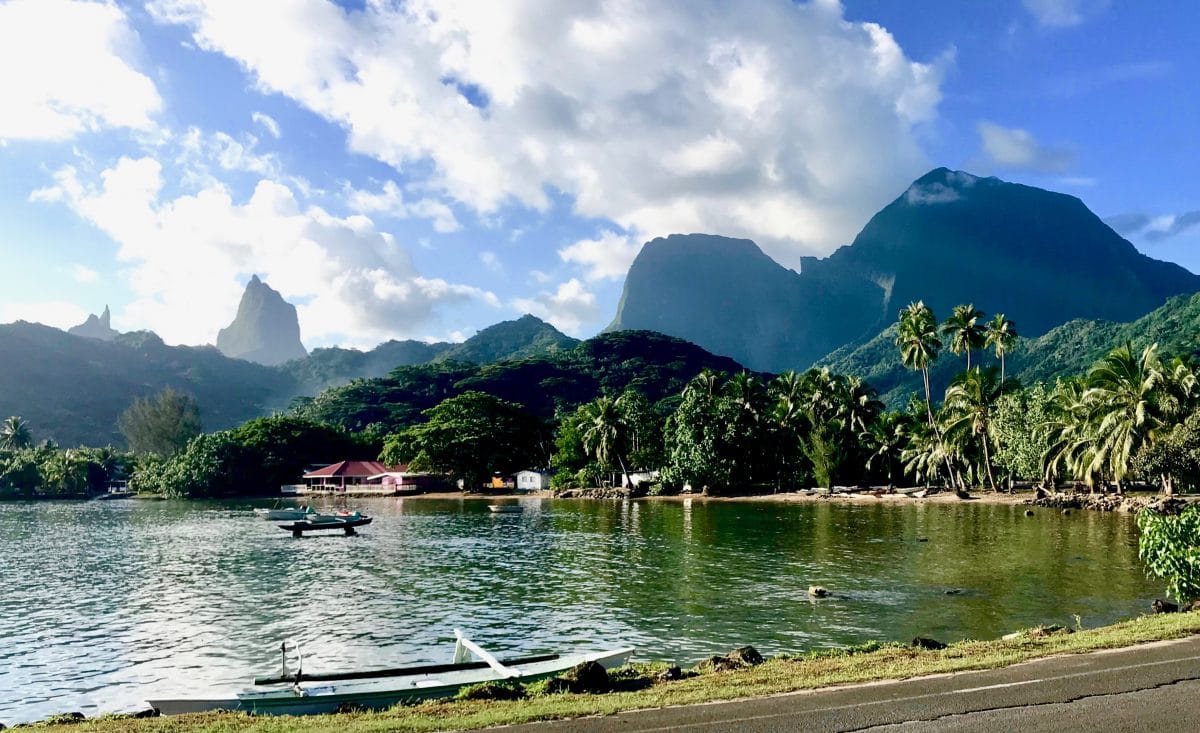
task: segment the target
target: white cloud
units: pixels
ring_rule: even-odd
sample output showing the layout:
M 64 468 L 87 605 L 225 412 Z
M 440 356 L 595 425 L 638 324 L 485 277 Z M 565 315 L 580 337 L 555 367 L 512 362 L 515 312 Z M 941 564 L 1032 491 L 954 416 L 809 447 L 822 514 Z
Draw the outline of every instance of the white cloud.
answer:
M 8 303 L 0 307 L 0 324 L 21 320 L 64 329 L 80 324 L 86 320 L 89 314 L 81 307 L 73 303 L 62 301 L 48 301 L 44 302 L 20 302 Z
M 0 144 L 6 140 L 66 140 L 83 132 L 112 127 L 148 130 L 154 126 L 152 119 L 162 105 L 154 83 L 129 62 L 138 41 L 121 8 L 109 2 L 82 2 L 74 0 L 13 0 L 0 6 Z
M 99 278 L 99 273 L 96 271 L 81 264 L 76 263 L 71 266 L 71 274 L 74 280 L 79 283 L 84 284 L 96 282 Z
M 71 166 L 55 173 L 55 186 L 33 193 L 31 200 L 64 202 L 119 244 L 118 259 L 129 264 L 134 301 L 125 308 L 122 319 L 152 329 L 171 343 L 202 343 L 215 341 L 216 332 L 233 318 L 247 277 L 257 273 L 297 306 L 303 337 L 309 341 L 371 347 L 383 339 L 418 336 L 427 332 L 439 306 L 476 299 L 498 307 L 498 297 L 480 289 L 420 276 L 407 252 L 363 214 L 339 218 L 316 206 L 303 207 L 289 187 L 270 180 L 260 180 L 248 200 L 238 202 L 223 185 L 213 183 L 193 194 L 164 199 L 162 167 L 154 158 L 124 159 L 101 173 L 99 182 L 88 180 Z
M 479 259 L 484 266 L 490 271 L 495 274 L 502 274 L 504 271 L 504 267 L 495 252 L 486 250 L 479 253 Z
M 632 0 L 591 5 L 524 1 L 484 4 L 462 0 L 368 3 L 362 11 L 346 12 L 327 2 L 272 4 L 191 0 L 157 0 L 148 6 L 157 20 L 187 25 L 199 47 L 235 58 L 263 92 L 283 94 L 347 130 L 349 147 L 406 171 L 431 169 L 427 186 L 488 218 L 511 202 L 545 210 L 551 189 L 571 195 L 577 215 L 607 220 L 650 237 L 671 232 L 708 231 L 755 238 L 783 260 L 828 251 L 850 239 L 872 213 L 928 167 L 913 128 L 935 117 L 946 56 L 933 63 L 913 63 L 883 27 L 846 21 L 834 0 L 669 3 Z M 261 28 L 270 25 L 273 43 L 262 44 Z
M 220 170 L 246 172 L 275 179 L 282 177 L 282 164 L 274 153 L 261 154 L 256 151 L 258 139 L 249 134 L 240 141 L 221 131 L 208 133 L 194 126 L 177 136 L 169 135 L 164 138 L 163 143 L 172 143 L 178 147 L 179 153 L 176 161 L 201 185 L 211 185 L 217 181 L 208 171 L 210 163 L 215 163 Z
M 263 129 L 275 139 L 281 138 L 281 131 L 277 121 L 270 116 L 262 112 L 256 111 L 251 114 L 252 121 L 263 127 Z
M 559 250 L 558 254 L 562 260 L 581 266 L 586 270 L 585 277 L 590 281 L 605 279 L 623 279 L 634 259 L 641 249 L 642 244 L 631 235 L 619 235 L 611 231 L 604 231 L 598 238 L 581 240 Z
M 398 218 L 407 218 L 414 217 L 432 220 L 434 230 L 440 233 L 446 233 L 458 231 L 461 227 L 450 207 L 443 203 L 430 198 L 422 198 L 412 202 L 407 202 L 400 188 L 394 181 L 389 180 L 385 182 L 378 193 L 346 186 L 346 202 L 348 207 L 360 213 L 381 213 Z
M 1174 214 L 1166 214 L 1152 215 L 1140 212 L 1121 214 L 1105 219 L 1105 223 L 1123 236 L 1137 238 L 1154 244 L 1184 234 L 1200 226 L 1200 209 Z
M 1029 13 L 1033 15 L 1040 25 L 1048 27 L 1069 27 L 1081 24 L 1087 17 L 1103 11 L 1110 5 L 1109 0 L 1022 0 L 1022 4 Z
M 1004 167 L 1025 169 L 1046 172 L 1060 172 L 1070 167 L 1074 161 L 1074 152 L 1062 147 L 1049 147 L 1041 145 L 1028 130 L 1016 128 L 1007 128 L 988 121 L 980 121 L 977 126 L 984 152 L 994 164 Z
M 596 297 L 577 279 L 573 278 L 561 284 L 554 292 L 542 291 L 534 298 L 517 298 L 512 301 L 513 307 L 520 311 L 537 316 L 550 323 L 563 332 L 577 336 L 582 335 L 583 326 L 595 323 L 600 316 Z

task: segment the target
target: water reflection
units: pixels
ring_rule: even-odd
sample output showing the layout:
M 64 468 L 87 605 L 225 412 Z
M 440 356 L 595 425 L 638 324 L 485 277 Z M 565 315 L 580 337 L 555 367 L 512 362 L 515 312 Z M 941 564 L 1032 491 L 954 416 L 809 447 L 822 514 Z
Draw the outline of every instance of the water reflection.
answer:
M 380 499 L 351 502 L 377 517 L 360 535 L 295 538 L 252 516 L 250 503 L 113 502 L 0 505 L 0 634 L 0 719 L 8 724 L 66 710 L 97 711 L 138 708 L 147 696 L 209 693 L 240 688 L 251 675 L 275 668 L 278 640 L 297 638 L 311 670 L 446 660 L 452 627 L 460 626 L 494 649 L 513 653 L 632 642 L 642 657 L 687 661 L 750 642 L 767 653 L 928 634 L 944 640 L 994 637 L 1014 628 L 1042 623 L 1098 624 L 1140 612 L 1158 589 L 1144 579 L 1136 559 L 1136 530 L 1128 516 L 1080 513 L 1067 517 L 1048 512 L 1026 519 L 1022 508 L 974 505 L 809 504 L 788 506 L 691 500 L 637 503 L 521 500 L 521 514 L 491 514 L 481 501 Z M 815 602 L 805 592 L 812 583 L 831 588 L 835 596 Z

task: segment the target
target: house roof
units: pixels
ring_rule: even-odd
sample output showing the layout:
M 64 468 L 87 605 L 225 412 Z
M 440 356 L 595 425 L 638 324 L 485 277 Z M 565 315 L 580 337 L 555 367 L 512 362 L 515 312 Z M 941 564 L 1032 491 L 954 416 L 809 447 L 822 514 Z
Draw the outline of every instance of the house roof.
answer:
M 407 466 L 389 466 L 377 461 L 342 461 L 303 474 L 305 478 L 330 478 L 335 477 L 350 478 L 354 477 L 366 478 L 383 473 L 406 470 Z

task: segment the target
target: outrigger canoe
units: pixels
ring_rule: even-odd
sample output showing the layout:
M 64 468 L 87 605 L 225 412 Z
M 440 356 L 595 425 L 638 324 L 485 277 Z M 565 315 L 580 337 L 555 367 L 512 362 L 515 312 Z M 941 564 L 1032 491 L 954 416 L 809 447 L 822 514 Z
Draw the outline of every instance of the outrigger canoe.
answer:
M 402 703 L 453 696 L 465 686 L 486 682 L 512 681 L 525 683 L 554 676 L 582 663 L 597 662 L 608 670 L 626 664 L 633 652 L 633 648 L 569 655 L 551 654 L 499 660 L 455 629 L 456 641 L 454 660 L 451 664 L 308 675 L 301 671 L 302 657 L 295 673 L 289 674 L 287 668 L 287 642 L 280 646 L 285 660 L 279 676 L 254 679 L 255 685 L 272 687 L 266 690 L 246 690 L 229 697 L 148 700 L 149 705 L 164 715 L 169 715 L 219 710 L 240 711 L 255 714 L 286 715 L 322 714 L 351 709 L 383 709 Z M 292 646 L 299 658 L 298 647 Z
M 348 535 L 354 535 L 356 527 L 363 526 L 371 523 L 373 519 L 356 511 L 352 513 L 338 514 L 310 514 L 304 519 L 287 524 L 276 525 L 282 529 L 291 531 L 294 537 L 301 537 L 306 531 L 320 531 L 342 529 Z

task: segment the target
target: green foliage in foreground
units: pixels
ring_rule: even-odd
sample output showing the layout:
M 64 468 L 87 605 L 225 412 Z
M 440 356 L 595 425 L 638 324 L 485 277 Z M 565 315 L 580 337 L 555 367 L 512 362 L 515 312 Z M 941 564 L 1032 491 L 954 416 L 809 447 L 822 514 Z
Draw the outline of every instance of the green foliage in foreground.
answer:
M 0 499 L 69 498 L 83 498 L 105 492 L 110 482 L 123 479 L 132 473 L 139 460 L 132 454 L 118 452 L 111 448 L 81 448 L 64 450 L 48 444 L 39 447 L 14 450 L 0 450 Z
M 1166 581 L 1168 593 L 1177 600 L 1185 602 L 1200 599 L 1200 504 L 1192 503 L 1185 508 L 1177 515 L 1169 515 L 1147 509 L 1139 513 L 1137 520 L 1141 535 L 1139 539 L 1139 555 L 1145 564 L 1149 573 Z
M 892 644 L 851 652 L 847 650 L 773 658 L 761 665 L 729 671 L 689 675 L 677 681 L 662 681 L 657 677 L 666 664 L 638 664 L 612 675 L 620 681 L 615 692 L 604 694 L 536 694 L 522 700 L 430 702 L 376 713 L 357 713 L 289 718 L 262 718 L 239 713 L 214 713 L 138 720 L 125 718 L 96 719 L 47 730 L 64 733 L 197 733 L 204 731 L 274 733 L 363 733 L 379 731 L 420 731 L 467 730 L 545 720 L 615 714 L 621 711 L 771 695 L 838 685 L 1000 667 L 1042 657 L 1124 647 L 1141 643 L 1179 638 L 1200 632 L 1200 612 L 1147 616 L 1101 628 L 1054 634 L 1023 633 L 1009 640 L 959 642 L 939 651 Z

